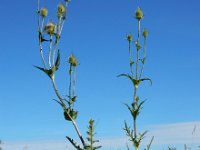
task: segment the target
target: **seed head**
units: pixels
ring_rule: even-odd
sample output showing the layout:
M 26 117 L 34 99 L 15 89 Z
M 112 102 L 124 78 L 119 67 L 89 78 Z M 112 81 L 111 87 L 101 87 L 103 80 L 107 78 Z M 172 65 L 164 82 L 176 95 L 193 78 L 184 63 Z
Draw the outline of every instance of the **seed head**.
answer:
M 127 35 L 127 39 L 130 43 L 132 40 L 132 35 L 130 34 Z
M 141 46 L 139 42 L 136 42 L 136 47 L 138 52 L 141 48 Z
M 144 17 L 143 12 L 140 8 L 141 7 L 138 7 L 135 14 L 136 19 L 140 20 Z
M 56 26 L 53 22 L 49 22 L 45 27 L 45 29 L 44 29 L 46 33 L 50 35 L 54 34 L 56 30 Z
M 144 29 L 143 33 L 142 34 L 145 39 L 148 35 L 149 34 L 147 29 Z
M 78 65 L 78 62 L 76 58 L 73 54 L 71 54 L 68 60 L 68 61 L 70 64 L 71 65 L 75 67 Z
M 66 12 L 66 8 L 63 4 L 59 4 L 57 10 L 58 8 L 57 12 L 59 18 L 60 17 Z
M 48 14 L 48 10 L 46 8 L 42 8 L 40 11 L 40 15 L 43 17 L 46 17 Z

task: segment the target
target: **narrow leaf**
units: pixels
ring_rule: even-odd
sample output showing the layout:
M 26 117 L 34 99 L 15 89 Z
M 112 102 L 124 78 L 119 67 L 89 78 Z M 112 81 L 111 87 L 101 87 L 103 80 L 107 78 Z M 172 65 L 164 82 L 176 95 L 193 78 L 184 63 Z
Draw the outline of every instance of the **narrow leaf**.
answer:
M 78 150 L 84 150 L 78 145 L 77 144 L 74 140 L 67 136 L 66 137 L 73 146 Z
M 152 84 L 152 80 L 149 78 L 143 78 L 139 80 L 142 81 L 150 81 L 151 86 Z

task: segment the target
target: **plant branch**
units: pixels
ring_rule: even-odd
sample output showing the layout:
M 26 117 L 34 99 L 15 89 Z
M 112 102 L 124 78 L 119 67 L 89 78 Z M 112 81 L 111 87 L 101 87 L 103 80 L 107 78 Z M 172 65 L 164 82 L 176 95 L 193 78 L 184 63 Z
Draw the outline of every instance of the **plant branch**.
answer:
M 40 53 L 42 59 L 42 63 L 43 63 L 45 70 L 47 68 L 46 65 L 43 53 L 42 42 L 42 31 L 40 27 L 40 0 L 38 0 L 38 9 L 37 7 L 38 11 L 37 9 L 38 17 L 38 27 L 39 39 Z
M 144 67 L 144 66 L 146 59 L 146 38 L 144 38 L 144 56 L 142 60 L 142 67 L 140 72 L 139 79 L 141 79 Z
M 77 125 L 75 121 L 67 111 L 69 118 L 70 116 L 70 118 L 75 129 L 79 137 L 79 138 L 81 141 L 83 145 L 84 148 L 85 146 L 85 142 L 81 134 Z M 50 80 L 52 81 L 53 87 L 56 94 L 59 99 L 59 100 L 63 106 L 64 109 L 68 109 L 67 108 L 64 102 L 62 97 L 60 95 L 56 85 L 54 79 Z
M 52 35 L 50 35 L 50 39 L 49 50 L 48 62 L 51 69 L 51 57 L 52 53 L 51 55 L 52 49 Z

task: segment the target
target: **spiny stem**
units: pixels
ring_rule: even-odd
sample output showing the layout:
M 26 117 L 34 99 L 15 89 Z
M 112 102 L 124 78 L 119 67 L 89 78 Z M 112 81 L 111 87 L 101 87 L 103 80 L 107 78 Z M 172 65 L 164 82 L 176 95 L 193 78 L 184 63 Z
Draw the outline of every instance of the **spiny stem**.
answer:
M 85 142 L 81 134 L 77 125 L 75 121 L 67 111 L 67 114 L 72 122 L 73 125 L 78 135 L 80 140 L 82 141 L 80 142 L 84 145 L 82 146 L 85 147 Z M 59 100 L 63 106 L 65 108 L 63 109 L 67 109 L 67 108 L 61 96 L 60 95 L 55 82 L 54 79 L 51 79 L 53 86 L 54 90 L 56 94 L 59 99 Z
M 130 63 L 130 67 L 132 78 L 133 76 L 133 71 L 132 67 L 133 63 L 132 65 L 133 62 L 132 57 L 131 45 L 131 41 L 128 41 L 129 45 L 128 43 L 129 51 L 129 55 Z
M 71 107 L 72 101 L 72 91 L 71 93 L 72 89 L 72 65 L 70 64 L 69 74 L 70 78 L 69 89 L 69 93 L 70 103 L 69 107 Z
M 58 30 L 57 28 L 57 33 L 54 47 L 53 51 L 52 60 L 53 65 L 55 61 L 56 48 L 57 49 L 59 41 L 60 35 L 60 30 L 61 26 L 60 28 L 61 21 L 61 17 L 59 17 L 57 26 Z
M 61 24 L 60 34 L 61 34 L 65 21 L 64 19 Z
M 50 39 L 49 50 L 48 62 L 51 69 L 51 57 L 52 53 L 51 55 L 52 49 L 52 35 L 50 35 Z
M 136 80 L 138 80 L 138 75 L 139 61 L 139 49 L 138 47 L 140 39 L 140 20 L 138 20 L 138 35 L 136 43 Z M 137 105 L 137 101 L 136 98 L 137 94 L 137 90 L 138 86 L 137 88 L 138 85 L 134 85 L 134 98 L 133 96 L 134 100 L 134 105 L 133 107 L 137 107 L 138 106 L 134 106 Z M 134 138 L 137 139 L 137 127 L 136 118 L 134 118 L 133 123 L 134 121 L 133 126 L 134 124 Z M 135 150 L 138 150 L 138 148 L 135 144 Z
M 59 39 L 56 39 L 56 42 L 53 49 L 52 62 L 53 65 L 55 62 L 55 56 L 58 45 L 59 41 Z
M 138 80 L 138 70 L 139 58 L 139 53 L 137 49 L 136 56 L 136 80 Z
M 76 67 L 74 67 L 73 72 L 74 75 L 73 80 L 73 94 L 72 92 L 73 96 L 76 96 L 76 92 L 75 94 L 76 90 Z
M 45 70 L 47 68 L 46 65 L 43 53 L 42 43 L 41 39 L 42 41 L 42 31 L 40 27 L 40 0 L 38 0 L 38 9 L 37 7 L 38 11 L 37 9 L 38 17 L 38 27 L 39 39 L 40 53 L 42 59 L 42 63 L 43 63 Z
M 139 63 L 138 65 L 139 61 L 139 50 L 136 45 L 136 50 L 137 48 L 137 52 L 136 56 L 137 54 L 136 59 L 136 80 L 138 80 L 138 67 Z M 140 38 L 140 20 L 138 20 L 138 35 L 136 44 L 137 45 L 138 44 L 139 44 Z
M 136 96 L 137 92 L 137 87 L 134 87 L 134 96 L 133 97 L 134 101 L 134 105 L 133 106 L 135 110 L 136 105 L 136 101 L 137 103 L 136 98 L 137 94 Z M 134 138 L 137 138 L 137 129 L 136 118 L 134 118 Z
M 146 59 L 146 38 L 144 38 L 144 58 L 143 59 Z M 141 79 L 144 67 L 144 63 L 146 62 L 142 62 L 142 67 L 140 73 L 139 79 Z M 144 61 L 146 60 L 142 60 Z
M 42 17 L 42 22 L 40 30 L 41 34 L 43 29 L 44 23 L 44 17 Z

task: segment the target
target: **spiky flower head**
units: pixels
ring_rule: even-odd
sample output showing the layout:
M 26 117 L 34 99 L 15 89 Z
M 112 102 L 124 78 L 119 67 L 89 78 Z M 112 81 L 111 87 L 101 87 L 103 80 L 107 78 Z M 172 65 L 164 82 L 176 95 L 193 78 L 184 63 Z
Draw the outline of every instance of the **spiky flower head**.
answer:
M 75 67 L 78 65 L 78 62 L 76 58 L 72 53 L 68 59 L 68 61 L 70 64 L 71 65 Z
M 139 42 L 136 42 L 136 47 L 138 51 L 141 49 L 141 46 Z
M 127 35 L 127 39 L 130 43 L 132 40 L 132 35 L 130 34 Z
M 53 22 L 49 22 L 45 27 L 44 29 L 46 33 L 50 35 L 54 34 L 56 30 L 56 26 Z
M 40 15 L 43 17 L 46 17 L 48 14 L 48 10 L 46 8 L 42 8 L 40 11 Z
M 142 34 L 145 39 L 147 37 L 149 33 L 147 29 L 144 29 L 143 33 Z
M 66 12 L 66 8 L 63 4 L 59 4 L 57 9 L 57 13 L 58 17 L 60 17 Z
M 144 17 L 143 12 L 139 6 L 136 11 L 135 16 L 137 20 L 140 20 Z

